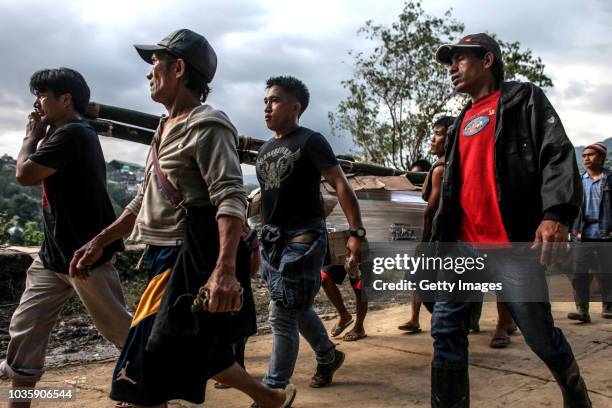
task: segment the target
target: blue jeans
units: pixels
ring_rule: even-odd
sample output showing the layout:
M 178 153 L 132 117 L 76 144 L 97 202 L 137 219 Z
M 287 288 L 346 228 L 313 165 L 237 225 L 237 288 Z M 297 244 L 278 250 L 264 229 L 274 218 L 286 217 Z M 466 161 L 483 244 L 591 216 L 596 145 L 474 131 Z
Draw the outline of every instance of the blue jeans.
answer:
M 335 346 L 329 338 L 326 330 L 317 314 L 311 307 L 321 284 L 321 271 L 327 246 L 324 226 L 323 222 L 315 222 L 305 227 L 276 231 L 271 236 L 265 228 L 262 238 L 262 261 L 263 275 L 271 294 L 269 319 L 273 336 L 273 346 L 267 374 L 262 382 L 271 388 L 284 388 L 290 381 L 294 370 L 299 348 L 299 334 L 303 335 L 315 352 L 318 364 L 332 363 L 335 355 Z M 315 239 L 311 244 L 286 242 L 292 237 L 304 234 L 312 235 Z
M 495 257 L 499 258 L 491 272 L 496 281 L 503 284 L 504 290 L 499 295 L 508 307 L 512 317 L 521 331 L 528 345 L 553 373 L 564 372 L 574 362 L 574 356 L 570 346 L 561 330 L 554 326 L 550 303 L 546 301 L 521 301 L 521 298 L 529 298 L 548 299 L 548 293 L 543 268 L 537 262 L 538 253 L 529 259 L 512 256 L 502 250 Z M 431 334 L 434 339 L 433 367 L 441 368 L 446 364 L 468 365 L 468 340 L 470 309 L 470 303 L 449 300 L 436 302 L 433 309 Z M 466 248 L 460 247 L 461 255 L 475 256 L 465 252 Z M 503 262 L 499 261 L 503 257 Z
M 551 312 L 550 303 L 541 302 L 537 303 L 508 302 L 507 305 L 513 318 L 524 337 L 526 342 L 534 352 L 548 367 L 554 373 L 560 373 L 566 370 L 575 359 L 570 346 L 561 330 L 555 327 Z M 461 303 L 437 302 L 434 306 L 432 317 L 432 327 L 431 334 L 434 339 L 434 346 L 433 367 L 442 368 L 446 363 L 468 365 L 468 342 L 470 303 Z
M 325 328 L 316 312 L 311 308 L 301 311 L 286 309 L 276 301 L 270 301 L 270 320 L 273 336 L 273 345 L 267 373 L 262 382 L 272 388 L 283 388 L 290 382 L 295 366 L 299 349 L 299 333 L 306 339 L 315 353 L 318 364 L 327 364 L 333 362 L 335 354 L 335 346 L 329 338 Z

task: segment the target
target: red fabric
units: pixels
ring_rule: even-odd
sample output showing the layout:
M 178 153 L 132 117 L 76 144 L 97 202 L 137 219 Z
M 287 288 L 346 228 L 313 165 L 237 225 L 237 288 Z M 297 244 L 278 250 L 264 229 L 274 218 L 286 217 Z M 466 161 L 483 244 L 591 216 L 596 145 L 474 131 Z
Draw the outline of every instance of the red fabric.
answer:
M 326 282 L 332 280 L 331 276 L 327 274 L 324 270 L 321 270 L 322 281 Z
M 49 203 L 46 192 L 46 185 L 44 179 L 42 182 L 42 208 L 44 209 L 48 207 L 49 207 Z
M 492 243 L 509 242 L 501 216 L 496 189 L 494 153 L 496 111 L 500 95 L 499 90 L 477 100 L 466 113 L 462 122 L 459 136 L 460 172 L 462 183 L 460 195 L 460 203 L 463 210 L 459 230 L 459 240 L 466 242 L 487 242 Z

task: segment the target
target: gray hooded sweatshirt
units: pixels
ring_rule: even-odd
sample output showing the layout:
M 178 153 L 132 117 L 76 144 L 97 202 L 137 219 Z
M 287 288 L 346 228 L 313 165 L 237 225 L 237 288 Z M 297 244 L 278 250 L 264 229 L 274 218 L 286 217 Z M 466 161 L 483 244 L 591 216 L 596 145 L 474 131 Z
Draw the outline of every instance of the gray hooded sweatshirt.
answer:
M 160 167 L 168 180 L 181 194 L 185 207 L 214 205 L 218 208 L 217 217 L 224 215 L 237 217 L 244 221 L 246 210 L 246 197 L 237 149 L 238 138 L 237 131 L 225 113 L 214 109 L 208 105 L 203 105 L 196 108 L 183 120 L 172 127 L 161 142 L 159 140 L 166 117 L 162 118 L 154 136 L 157 141 Z M 164 194 L 158 182 L 154 171 L 151 151 L 149 149 L 145 169 L 145 178 L 135 198 L 125 208 L 137 216 L 134 228 L 129 239 L 148 244 L 159 246 L 177 246 L 183 238 L 184 230 L 184 215 L 183 210 L 174 206 Z

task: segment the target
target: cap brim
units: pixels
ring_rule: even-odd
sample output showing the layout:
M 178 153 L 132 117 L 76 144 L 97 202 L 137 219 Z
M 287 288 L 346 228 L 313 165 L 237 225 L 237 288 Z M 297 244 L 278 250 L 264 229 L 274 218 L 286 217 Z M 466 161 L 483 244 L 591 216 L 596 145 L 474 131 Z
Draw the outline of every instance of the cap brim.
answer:
M 150 64 L 152 64 L 152 57 L 154 53 L 158 51 L 165 50 L 166 48 L 162 46 L 158 45 L 143 45 L 135 44 L 134 46 L 137 51 L 143 60 Z
M 440 46 L 436 52 L 436 60 L 441 64 L 450 65 L 452 61 L 452 57 L 457 48 L 483 48 L 479 45 L 457 44 L 447 44 Z

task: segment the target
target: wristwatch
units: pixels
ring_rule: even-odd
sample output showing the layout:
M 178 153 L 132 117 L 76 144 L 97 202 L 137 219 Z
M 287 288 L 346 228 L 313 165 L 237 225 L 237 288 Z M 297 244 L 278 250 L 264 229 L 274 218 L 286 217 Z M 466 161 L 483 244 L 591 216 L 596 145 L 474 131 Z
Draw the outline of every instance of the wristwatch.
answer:
M 362 227 L 358 227 L 358 228 L 349 230 L 351 236 L 356 237 L 361 239 L 365 238 L 366 234 L 366 230 Z

